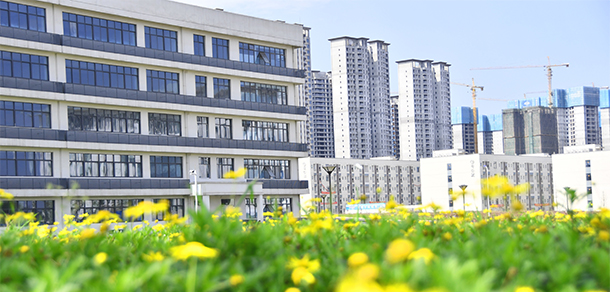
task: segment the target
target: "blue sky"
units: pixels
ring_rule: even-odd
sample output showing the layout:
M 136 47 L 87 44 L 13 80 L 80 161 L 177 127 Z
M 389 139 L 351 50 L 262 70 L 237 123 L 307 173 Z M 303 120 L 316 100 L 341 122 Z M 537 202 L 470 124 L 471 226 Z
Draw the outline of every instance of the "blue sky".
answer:
M 527 92 L 545 91 L 548 87 L 545 68 L 474 71 L 470 68 L 504 66 L 541 65 L 547 64 L 547 55 L 553 64 L 570 63 L 570 68 L 560 67 L 553 70 L 553 88 L 567 88 L 575 86 L 610 86 L 610 0 L 541 1 L 466 1 L 332 0 L 176 0 L 183 2 L 211 8 L 222 8 L 226 11 L 274 20 L 283 20 L 289 23 L 300 23 L 311 28 L 313 70 L 330 71 L 330 38 L 341 36 L 366 37 L 390 42 L 390 80 L 391 92 L 398 92 L 396 61 L 411 58 L 432 59 L 451 63 L 451 82 L 468 83 L 474 78 L 476 83 L 484 86 L 485 90 L 477 95 L 482 98 L 505 99 L 519 99 Z M 452 85 L 452 106 L 471 106 L 472 102 L 468 88 Z M 480 100 L 478 106 L 483 114 L 501 113 L 501 109 L 506 107 L 506 103 Z M 536 93 L 527 97 L 545 96 L 545 93 Z

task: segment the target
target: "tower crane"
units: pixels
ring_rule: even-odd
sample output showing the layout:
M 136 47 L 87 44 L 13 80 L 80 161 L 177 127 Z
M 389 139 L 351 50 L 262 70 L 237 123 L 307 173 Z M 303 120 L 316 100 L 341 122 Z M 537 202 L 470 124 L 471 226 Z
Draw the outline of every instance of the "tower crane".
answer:
M 550 57 L 547 56 L 548 61 L 548 65 L 533 65 L 521 66 L 499 67 L 476 68 L 469 69 L 472 70 L 482 70 L 505 69 L 510 69 L 531 68 L 546 68 L 548 81 L 548 95 L 549 107 L 553 107 L 552 88 L 552 67 L 569 67 L 569 63 L 555 64 L 551 64 Z
M 484 87 L 482 86 L 476 86 L 474 80 L 474 78 L 472 78 L 472 85 L 460 83 L 452 82 L 450 83 L 453 84 L 463 86 L 470 88 L 472 93 L 473 107 L 473 113 L 474 135 L 474 154 L 478 153 L 478 139 L 477 124 L 477 120 L 476 99 L 476 90 L 479 89 L 483 92 Z

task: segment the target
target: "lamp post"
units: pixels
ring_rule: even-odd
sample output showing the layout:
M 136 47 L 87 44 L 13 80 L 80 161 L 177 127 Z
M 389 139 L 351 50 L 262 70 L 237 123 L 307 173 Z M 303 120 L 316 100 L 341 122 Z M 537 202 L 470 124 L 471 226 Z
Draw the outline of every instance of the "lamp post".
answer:
M 197 213 L 199 209 L 198 198 L 198 192 L 197 175 L 197 171 L 195 170 L 190 170 L 189 173 L 190 176 L 193 177 L 195 192 L 195 212 Z
M 463 203 L 463 209 L 465 212 L 465 190 L 467 187 L 467 185 L 461 185 L 458 187 L 460 187 L 462 191 Z
M 326 209 L 326 205 L 325 198 L 326 200 L 326 195 L 323 194 L 321 195 L 322 199 L 322 206 L 324 209 L 325 211 Z
M 330 210 L 330 214 L 332 217 L 332 186 L 331 175 L 334 170 L 335 170 L 336 166 L 337 165 L 328 165 L 323 167 L 323 169 L 327 172 L 329 181 L 329 192 Z
M 487 189 L 489 182 L 489 171 L 490 173 L 488 166 L 484 164 L 483 166 L 486 171 L 486 179 L 487 181 L 485 185 Z M 488 205 L 488 209 L 491 211 L 490 197 L 488 195 L 487 199 Z M 489 214 L 489 217 L 491 217 L 491 212 L 487 214 Z

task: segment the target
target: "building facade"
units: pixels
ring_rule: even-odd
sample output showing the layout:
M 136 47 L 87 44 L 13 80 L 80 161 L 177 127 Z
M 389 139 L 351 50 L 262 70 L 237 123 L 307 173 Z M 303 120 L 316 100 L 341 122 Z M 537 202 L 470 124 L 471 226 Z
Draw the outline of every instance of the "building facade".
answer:
M 540 153 L 553 154 L 558 153 L 557 120 L 556 108 L 552 108 L 543 106 L 533 106 L 520 109 L 507 109 L 503 110 L 503 130 L 504 152 L 508 155 L 535 154 Z
M 420 173 L 419 162 L 413 161 L 401 161 L 381 159 L 344 159 L 300 158 L 299 162 L 300 180 L 308 180 L 309 192 L 303 194 L 303 200 L 318 198 L 323 199 L 328 210 L 329 202 L 329 175 L 322 167 L 329 165 L 337 166 L 331 174 L 333 213 L 338 214 L 345 213 L 345 207 L 348 202 L 360 199 L 362 195 L 366 195 L 366 203 L 381 202 L 388 202 L 392 195 L 397 203 L 405 205 L 419 205 L 421 198 Z
M 333 112 L 332 83 L 332 76 L 331 72 L 327 72 L 313 71 L 312 92 L 308 119 L 309 125 L 309 129 L 312 135 L 310 142 L 310 157 L 319 157 L 334 158 L 335 154 L 335 146 Z
M 453 149 L 463 149 L 467 153 L 474 153 L 474 132 L 473 113 L 472 108 L 468 107 L 453 107 L 452 110 L 451 116 L 453 136 Z
M 410 59 L 408 60 L 398 61 L 399 104 L 400 120 L 400 157 L 404 160 L 417 160 L 427 157 L 432 157 L 434 150 L 449 149 L 453 148 L 450 101 L 450 87 L 449 64 L 444 62 L 434 62 L 430 60 L 422 60 Z
M 600 139 L 602 147 L 607 150 L 610 149 L 610 89 L 601 89 L 600 92 L 599 123 L 600 131 Z
M 296 50 L 298 64 L 298 68 L 304 71 L 305 81 L 302 85 L 298 86 L 298 98 L 299 102 L 298 105 L 307 108 L 307 121 L 299 121 L 297 124 L 300 140 L 308 145 L 312 145 L 313 137 L 312 129 L 310 125 L 312 106 L 313 82 L 313 74 L 311 66 L 311 46 L 310 33 L 311 29 L 307 27 L 303 27 L 303 46 L 301 50 Z M 310 146 L 309 151 L 309 155 L 312 155 L 313 151 Z
M 501 155 L 473 154 L 467 155 L 457 150 L 435 151 L 435 157 L 420 160 L 422 177 L 422 205 L 433 203 L 441 206 L 443 210 L 453 210 L 464 209 L 468 211 L 475 211 L 489 208 L 490 204 L 494 204 L 501 208 L 510 206 L 510 200 L 506 201 L 502 198 L 495 198 L 489 199 L 481 195 L 481 180 L 496 175 L 506 176 L 511 184 L 515 185 L 529 182 L 530 186 L 528 193 L 516 196 L 527 210 L 550 210 L 553 202 L 553 180 L 552 173 L 553 167 L 551 157 L 543 154 L 533 155 Z M 467 196 L 458 197 L 454 202 L 450 194 L 459 192 L 462 185 L 466 186 Z
M 163 0 L 144 1 L 94 0 L 70 1 L 23 1 L 0 2 L 1 15 L 0 48 L 4 64 L 0 78 L 0 187 L 15 195 L 16 210 L 38 213 L 43 223 L 62 222 L 63 214 L 77 215 L 105 210 L 121 214 L 124 209 L 143 200 L 170 199 L 172 213 L 183 215 L 194 203 L 190 187 L 204 196 L 204 204 L 213 209 L 230 204 L 242 207 L 244 218 L 258 218 L 277 201 L 288 211 L 299 212 L 299 195 L 307 190 L 306 182 L 298 181 L 298 158 L 307 157 L 307 146 L 300 141 L 296 123 L 306 120 L 306 107 L 299 106 L 298 89 L 304 82 L 304 70 L 299 66 L 303 53 L 303 27 Z M 255 199 L 240 202 L 239 197 L 249 180 L 258 179 Z M 223 179 L 224 174 L 243 167 L 248 170 L 244 180 Z
M 391 132 L 392 150 L 392 154 L 391 156 L 397 159 L 400 159 L 400 148 L 399 129 L 400 119 L 399 121 L 398 95 L 392 95 L 391 98 Z
M 555 200 L 557 204 L 556 210 L 564 211 L 568 208 L 575 210 L 589 211 L 598 210 L 601 208 L 610 208 L 610 181 L 606 178 L 610 177 L 610 151 L 601 151 L 599 145 L 584 145 L 580 146 L 572 146 L 564 147 L 564 154 L 557 154 L 552 156 Z M 576 190 L 578 199 L 572 203 L 567 198 L 565 190 L 566 187 Z
M 366 38 L 338 37 L 329 40 L 331 44 L 332 78 L 332 87 L 334 122 L 335 140 L 335 157 L 344 158 L 367 159 L 373 157 L 383 157 L 391 155 L 391 129 L 389 83 L 388 50 L 389 44 L 382 41 L 370 41 Z

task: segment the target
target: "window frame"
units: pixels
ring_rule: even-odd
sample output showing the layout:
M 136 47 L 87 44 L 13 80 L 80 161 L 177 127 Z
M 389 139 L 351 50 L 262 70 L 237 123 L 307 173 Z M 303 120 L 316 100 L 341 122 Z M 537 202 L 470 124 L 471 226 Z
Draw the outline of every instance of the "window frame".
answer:
M 197 116 L 197 137 L 200 138 L 209 138 L 209 118 L 207 117 L 201 116 Z
M 143 164 L 141 155 L 115 154 L 93 153 L 69 153 L 70 177 L 114 177 L 135 178 L 139 178 L 143 177 Z M 87 165 L 90 165 L 89 172 Z M 103 172 L 107 175 L 102 175 Z
M 135 24 L 94 17 L 67 12 L 63 12 L 62 15 L 63 31 L 63 35 L 77 38 L 131 46 L 137 46 L 137 28 Z
M 234 171 L 234 158 L 222 157 L 217 157 L 217 177 L 220 179 L 224 178 L 224 175 L 230 171 Z
M 141 134 L 141 116 L 140 112 L 91 108 L 68 106 L 68 131 L 81 131 L 104 132 Z M 106 125 L 110 124 L 110 130 L 104 130 L 109 128 L 107 127 L 101 128 L 100 125 Z M 88 122 L 89 127 L 85 128 L 85 122 Z M 84 115 L 85 111 L 88 113 Z M 91 126 L 94 126 L 94 130 Z
M 0 50 L 0 60 L 1 64 L 0 69 L 0 76 L 4 76 L 18 78 L 49 81 L 49 62 L 47 56 L 37 55 Z
M 257 83 L 253 82 L 244 81 L 240 81 L 241 99 L 243 101 L 265 103 L 284 105 L 287 105 L 288 103 L 287 87 L 278 85 Z
M 205 76 L 200 76 L 196 75 L 195 82 L 195 87 L 196 91 L 195 96 L 202 97 L 207 97 L 207 77 Z
M 139 90 L 139 72 L 138 68 L 120 66 L 66 59 L 66 83 L 75 84 L 79 84 L 112 88 L 116 88 L 130 90 Z
M 148 48 L 158 50 L 174 52 L 178 52 L 178 32 L 172 30 L 164 29 L 153 27 L 145 26 L 145 47 Z M 161 45 L 158 45 L 160 41 Z
M 0 26 L 10 27 L 42 32 L 47 32 L 46 21 L 46 10 L 45 8 L 5 1 L 0 1 Z M 23 22 L 25 19 L 25 28 Z
M 220 139 L 233 139 L 232 130 L 232 119 L 217 117 L 215 119 L 215 138 Z
M 183 158 L 180 156 L 156 156 L 150 155 L 150 178 L 183 178 Z M 165 173 L 165 167 L 167 167 L 167 176 Z M 174 170 L 174 175 L 172 175 L 172 167 Z
M 214 98 L 219 99 L 231 99 L 231 81 L 230 79 L 218 78 L 213 78 L 214 94 Z
M 194 34 L 193 35 L 194 51 L 194 55 L 203 56 L 205 56 L 205 36 Z
M 14 126 L 19 127 L 42 128 L 51 128 L 51 105 L 47 104 L 30 103 L 22 102 L 0 100 L 0 126 Z M 18 120 L 22 120 L 21 126 Z
M 182 136 L 181 127 L 182 129 L 181 115 L 170 114 L 149 112 L 148 116 L 149 122 L 149 135 L 158 136 Z M 161 119 L 157 119 L 157 117 Z M 178 130 L 178 132 L 175 131 Z
M 53 152 L 21 151 L 1 150 L 0 153 L 0 177 L 16 176 L 33 177 L 53 177 Z
M 198 162 L 198 169 L 199 167 L 198 177 L 203 179 L 207 178 L 207 179 L 211 178 L 211 158 L 209 157 L 199 157 Z
M 217 38 L 213 37 L 212 40 L 213 58 L 223 59 L 228 60 L 230 59 L 230 45 L 229 40 L 225 39 Z
M 180 90 L 179 73 L 169 72 L 163 71 L 151 70 L 147 69 L 146 72 L 147 87 L 147 91 L 152 92 L 156 92 L 174 94 L 180 94 Z

